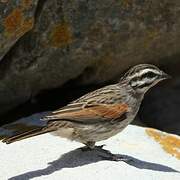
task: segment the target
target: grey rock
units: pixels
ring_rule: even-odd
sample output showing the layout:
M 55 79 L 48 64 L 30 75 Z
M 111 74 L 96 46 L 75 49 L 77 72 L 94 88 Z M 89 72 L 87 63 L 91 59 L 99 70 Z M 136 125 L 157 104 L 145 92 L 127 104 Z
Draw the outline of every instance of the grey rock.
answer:
M 0 0 L 0 61 L 3 57 L 8 51 L 17 41 L 20 37 L 21 37 L 27 32 L 33 28 L 34 20 L 34 15 L 38 0 L 10 0 L 12 1 L 6 0 Z
M 34 0 L 31 12 L 27 11 L 28 17 L 34 18 L 34 23 L 33 27 L 28 29 L 15 40 L 11 41 L 2 35 L 4 31 L 1 30 L 0 37 L 3 41 L 4 48 L 1 48 L 0 53 L 1 57 L 5 56 L 0 63 L 0 114 L 26 101 L 40 92 L 45 89 L 50 89 L 60 87 L 66 82 L 72 79 L 78 78 L 80 85 L 93 84 L 98 84 L 113 79 L 118 76 L 129 67 L 135 64 L 142 63 L 166 64 L 171 63 L 171 60 L 163 61 L 161 59 L 178 53 L 180 48 L 180 0 L 153 0 L 149 1 L 145 0 L 137 0 L 133 1 L 125 0 L 120 1 L 102 0 L 73 0 L 68 1 L 64 0 L 39 0 L 38 5 L 36 0 Z M 3 5 L 2 0 L 0 8 L 2 11 L 9 7 L 13 10 L 21 1 L 16 0 L 12 1 L 16 6 L 12 6 L 8 0 L 7 6 Z M 2 22 L 0 26 L 2 30 Z M 34 8 L 36 11 L 34 15 Z

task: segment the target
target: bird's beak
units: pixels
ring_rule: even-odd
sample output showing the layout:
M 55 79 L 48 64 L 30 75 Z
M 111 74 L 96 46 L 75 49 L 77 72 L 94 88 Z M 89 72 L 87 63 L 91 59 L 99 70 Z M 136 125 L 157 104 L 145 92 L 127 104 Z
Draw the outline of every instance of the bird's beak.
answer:
M 162 75 L 162 79 L 171 79 L 173 77 L 168 74 L 163 72 Z

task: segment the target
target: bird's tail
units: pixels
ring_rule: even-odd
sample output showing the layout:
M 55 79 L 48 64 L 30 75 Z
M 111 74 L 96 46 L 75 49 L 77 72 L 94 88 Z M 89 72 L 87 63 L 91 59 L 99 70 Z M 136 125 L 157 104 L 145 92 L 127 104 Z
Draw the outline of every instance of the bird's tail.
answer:
M 2 140 L 2 142 L 8 144 L 18 141 L 28 138 L 39 135 L 50 132 L 54 131 L 54 129 L 52 128 L 45 128 L 39 127 L 41 128 L 36 128 L 36 129 L 25 132 L 17 135 L 6 138 Z

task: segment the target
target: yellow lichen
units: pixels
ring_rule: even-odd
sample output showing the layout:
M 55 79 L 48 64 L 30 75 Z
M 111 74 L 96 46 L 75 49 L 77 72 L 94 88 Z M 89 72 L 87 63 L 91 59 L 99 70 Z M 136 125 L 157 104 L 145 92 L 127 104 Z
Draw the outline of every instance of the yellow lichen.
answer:
M 22 3 L 22 8 L 27 9 L 29 9 L 30 6 L 31 8 L 32 4 L 32 0 L 23 0 Z
M 50 45 L 54 47 L 59 47 L 57 48 L 65 46 L 71 43 L 72 43 L 72 31 L 71 33 L 70 28 L 68 24 L 64 23 L 62 24 L 58 24 L 53 27 L 50 35 Z
M 180 159 L 180 138 L 176 136 L 167 134 L 156 130 L 154 129 L 149 128 L 145 130 L 147 131 L 146 132 L 149 136 L 154 138 L 162 147 L 166 152 L 174 156 L 178 159 Z
M 133 1 L 134 0 L 124 0 L 122 1 L 122 5 L 124 8 L 128 8 L 132 5 Z
M 20 36 L 23 35 L 23 34 L 31 29 L 32 29 L 34 23 L 34 19 L 32 18 L 28 18 L 30 19 L 26 19 L 25 22 L 24 20 L 18 30 L 16 32 L 16 36 Z
M 22 12 L 20 8 L 18 8 L 14 9 L 5 19 L 4 22 L 4 26 L 6 30 L 8 33 L 12 33 L 18 29 L 22 22 L 23 16 Z
M 15 38 L 20 36 L 29 30 L 33 27 L 33 22 L 34 24 L 33 18 L 25 18 L 23 15 L 22 9 L 21 8 L 17 8 L 13 10 L 5 19 L 3 25 L 4 23 L 5 30 L 5 34 L 11 37 Z

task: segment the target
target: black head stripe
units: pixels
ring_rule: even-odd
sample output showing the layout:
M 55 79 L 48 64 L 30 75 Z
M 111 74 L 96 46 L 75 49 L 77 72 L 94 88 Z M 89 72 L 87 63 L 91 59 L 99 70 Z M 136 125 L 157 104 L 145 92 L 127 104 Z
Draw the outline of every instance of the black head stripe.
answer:
M 157 77 L 159 75 L 154 72 L 150 71 L 148 72 L 147 72 L 144 74 L 142 74 L 141 79 L 147 78 L 151 79 Z
M 124 76 L 123 79 L 127 82 L 129 82 L 130 86 L 134 89 L 140 92 L 144 93 L 150 88 L 157 83 L 162 80 L 163 71 L 162 71 L 157 67 L 153 65 L 149 64 L 141 64 L 136 66 L 135 66 L 128 71 Z
M 158 68 L 154 68 L 154 65 L 153 67 L 149 66 L 151 67 L 147 67 L 145 68 L 139 67 L 139 69 L 136 67 L 133 72 L 133 69 L 130 71 L 129 78 L 130 85 L 135 89 L 142 89 L 151 87 L 151 86 L 156 80 L 160 74 L 160 70 Z
M 152 82 L 147 82 L 145 83 L 140 85 L 135 88 L 141 89 L 150 87 L 152 84 Z

